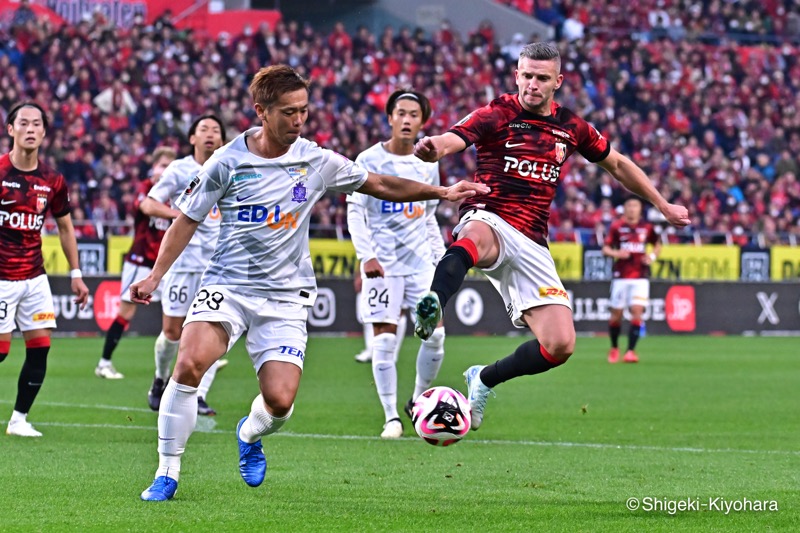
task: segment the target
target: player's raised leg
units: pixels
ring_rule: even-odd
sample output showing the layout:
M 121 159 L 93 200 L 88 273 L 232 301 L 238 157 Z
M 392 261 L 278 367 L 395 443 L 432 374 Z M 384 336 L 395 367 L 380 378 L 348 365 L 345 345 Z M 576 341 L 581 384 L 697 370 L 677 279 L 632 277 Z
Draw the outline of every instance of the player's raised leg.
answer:
M 463 218 L 464 227 L 458 232 L 458 240 L 452 244 L 437 265 L 430 291 L 418 301 L 416 308 L 415 333 L 424 340 L 429 338 L 442 318 L 443 310 L 452 296 L 458 291 L 464 280 L 468 271 L 474 266 L 489 267 L 497 260 L 500 250 L 498 237 L 487 223 L 480 221 L 465 221 L 469 215 Z
M 181 465 L 181 458 L 188 440 L 195 427 L 197 416 L 197 388 L 207 369 L 227 351 L 229 336 L 220 323 L 212 322 L 192 322 L 186 324 L 179 351 L 176 366 L 161 399 L 158 422 L 158 442 L 159 464 L 153 484 L 141 494 L 141 500 L 160 501 L 171 499 L 177 490 Z
M 575 332 L 570 308 L 562 305 L 544 305 L 523 311 L 523 318 L 537 338 L 526 342 L 508 356 L 482 368 L 473 366 L 465 374 L 468 385 L 468 394 L 472 415 L 472 429 L 477 430 L 482 423 L 486 401 L 493 388 L 499 384 L 520 376 L 537 374 L 545 372 L 564 363 L 574 351 L 575 341 Z

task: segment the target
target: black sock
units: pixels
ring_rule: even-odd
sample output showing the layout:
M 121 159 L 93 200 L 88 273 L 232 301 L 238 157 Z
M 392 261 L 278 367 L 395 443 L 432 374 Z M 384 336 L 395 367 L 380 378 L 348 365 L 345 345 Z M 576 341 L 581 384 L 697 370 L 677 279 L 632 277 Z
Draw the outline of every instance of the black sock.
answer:
M 438 294 L 441 308 L 444 309 L 448 301 L 459 289 L 469 269 L 474 266 L 474 262 L 470 254 L 464 247 L 451 245 L 436 267 L 432 284 L 430 289 Z
M 631 323 L 628 335 L 628 350 L 634 350 L 640 336 L 641 326 L 640 324 Z
M 614 324 L 609 322 L 609 334 L 612 348 L 618 348 L 618 340 L 620 335 L 621 329 L 621 325 L 618 323 Z
M 106 360 L 111 360 L 113 352 L 116 348 L 125 330 L 125 324 L 118 320 L 115 320 L 108 329 L 102 354 L 102 358 Z
M 483 368 L 480 374 L 480 378 L 484 385 L 490 388 L 516 377 L 527 375 L 532 375 L 548 371 L 557 365 L 545 358 L 541 351 L 541 346 L 538 340 L 532 340 L 522 344 L 510 355 Z
M 21 413 L 28 413 L 42 385 L 46 373 L 47 357 L 49 350 L 49 346 L 41 347 L 26 348 L 26 358 L 20 373 L 18 383 L 18 391 L 14 409 Z

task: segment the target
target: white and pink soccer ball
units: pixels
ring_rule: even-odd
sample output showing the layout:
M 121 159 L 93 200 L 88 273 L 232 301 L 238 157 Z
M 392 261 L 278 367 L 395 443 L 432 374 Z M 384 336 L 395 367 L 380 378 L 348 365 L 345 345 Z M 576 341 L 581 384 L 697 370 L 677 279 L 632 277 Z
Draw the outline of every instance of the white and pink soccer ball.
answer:
M 462 393 L 449 387 L 439 386 L 428 389 L 416 398 L 412 411 L 412 421 L 417 434 L 424 440 L 430 444 L 438 446 L 447 446 L 457 442 L 468 433 L 471 423 L 471 417 L 469 403 Z

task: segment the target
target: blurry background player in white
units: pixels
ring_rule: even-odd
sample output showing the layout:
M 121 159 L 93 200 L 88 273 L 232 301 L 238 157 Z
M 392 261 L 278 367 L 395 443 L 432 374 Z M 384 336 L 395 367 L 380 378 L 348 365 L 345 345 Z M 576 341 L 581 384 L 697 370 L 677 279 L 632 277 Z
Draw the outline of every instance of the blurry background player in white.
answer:
M 372 359 L 372 344 L 374 325 L 363 321 L 361 308 L 365 304 L 362 299 L 362 279 L 360 270 L 355 273 L 354 282 L 354 288 L 356 295 L 356 315 L 357 321 L 363 326 L 364 349 L 354 356 L 357 363 L 371 363 Z M 407 326 L 407 315 L 402 313 L 397 325 L 397 347 L 396 345 L 394 360 L 397 361 L 398 355 L 401 349 Z
M 130 285 L 135 281 L 149 274 L 157 256 L 161 242 L 172 218 L 176 217 L 180 212 L 165 205 L 161 215 L 146 214 L 141 208 L 150 190 L 159 180 L 163 172 L 176 156 L 176 151 L 169 147 L 158 147 L 153 154 L 153 164 L 148 177 L 139 184 L 132 207 L 134 213 L 134 235 L 131 247 L 124 257 L 121 278 L 121 294 L 119 310 L 117 315 L 107 331 L 101 357 L 94 372 L 98 377 L 106 379 L 121 379 L 125 376 L 114 368 L 112 361 L 112 356 L 124 332 L 135 315 L 137 307 L 130 299 Z M 160 301 L 161 289 L 154 291 L 152 301 Z
M 220 232 L 221 216 L 216 204 L 200 225 L 186 248 L 170 269 L 162 282 L 162 330 L 155 343 L 155 376 L 148 395 L 148 403 L 151 409 L 158 411 L 161 399 L 173 362 L 178 350 L 183 323 L 189 311 L 189 307 L 199 287 L 200 278 L 212 255 Z M 172 162 L 166 169 L 157 184 L 153 186 L 140 208 L 145 214 L 175 219 L 180 212 L 167 206 L 167 202 L 173 206 L 192 180 L 201 171 L 202 166 L 225 141 L 225 131 L 221 120 L 213 115 L 203 115 L 195 120 L 188 131 L 189 141 L 193 148 L 193 154 Z M 205 374 L 198 387 L 198 414 L 212 416 L 217 413 L 206 402 L 207 395 L 222 360 L 213 364 Z
M 249 129 L 215 153 L 191 182 L 177 204 L 182 212 L 167 232 L 150 276 L 133 284 L 130 292 L 135 303 L 149 303 L 151 294 L 188 243 L 201 221 L 216 204 L 223 216 L 219 240 L 186 320 L 174 371 L 163 394 L 158 419 L 159 465 L 152 483 L 140 496 L 145 501 L 171 500 L 177 490 L 182 456 L 197 419 L 197 387 L 208 368 L 231 348 L 238 338 L 246 334 L 246 347 L 258 376 L 260 392 L 253 400 L 249 414 L 240 420 L 236 430 L 239 452 L 239 472 L 246 484 L 253 487 L 261 485 L 267 471 L 261 438 L 279 430 L 291 416 L 304 365 L 307 336 L 308 307 L 314 304 L 317 288 L 309 247 L 309 224 L 313 205 L 329 190 L 345 193 L 361 192 L 380 196 L 391 202 L 414 201 L 439 198 L 455 201 L 491 190 L 487 187 L 465 182 L 446 188 L 369 172 L 339 154 L 299 137 L 308 116 L 309 82 L 287 65 L 272 65 L 257 72 L 249 88 L 262 126 Z
M 630 315 L 630 326 L 628 336 L 628 348 L 622 360 L 627 363 L 638 363 L 638 357 L 634 350 L 640 337 L 643 316 L 649 302 L 650 276 L 650 266 L 657 258 L 661 250 L 661 244 L 655 231 L 653 224 L 642 219 L 642 201 L 636 197 L 630 197 L 624 203 L 623 216 L 611 224 L 602 251 L 604 255 L 614 258 L 613 277 L 611 288 L 609 330 L 611 345 L 608 356 L 608 363 L 617 363 L 619 359 L 618 339 L 620 334 L 624 308 L 628 308 Z M 652 244 L 653 250 L 648 253 L 646 247 Z
M 397 408 L 397 381 L 396 358 L 398 321 L 428 289 L 432 280 L 436 262 L 445 252 L 444 242 L 435 217 L 438 201 L 416 202 L 390 202 L 355 192 L 348 200 L 348 227 L 361 265 L 362 279 L 361 312 L 364 323 L 373 325 L 372 354 L 373 376 L 385 416 L 385 422 L 381 438 L 400 438 L 404 432 Z M 437 186 L 440 182 L 438 163 L 426 163 L 412 154 L 420 130 L 430 117 L 431 107 L 427 98 L 419 92 L 401 89 L 391 94 L 386 105 L 386 112 L 393 134 L 388 141 L 378 143 L 359 154 L 355 162 L 371 172 L 397 176 L 408 176 L 421 182 Z M 404 407 L 410 418 L 414 399 L 431 386 L 439 371 L 444 355 L 444 329 L 440 323 L 431 336 L 422 342 L 417 357 L 415 390 Z

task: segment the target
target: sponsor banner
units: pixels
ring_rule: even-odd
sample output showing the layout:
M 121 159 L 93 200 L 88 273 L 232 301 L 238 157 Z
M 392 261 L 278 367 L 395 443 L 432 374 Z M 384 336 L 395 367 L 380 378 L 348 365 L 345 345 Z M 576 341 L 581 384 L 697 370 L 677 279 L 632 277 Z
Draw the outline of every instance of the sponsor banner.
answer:
M 71 24 L 77 24 L 84 20 L 90 20 L 95 13 L 101 14 L 105 20 L 121 28 L 130 28 L 134 24 L 136 17 L 146 18 L 148 7 L 148 1 L 124 0 L 39 0 L 38 3 L 47 7 L 62 19 Z
M 651 334 L 752 334 L 773 335 L 790 333 L 800 335 L 800 292 L 786 289 L 794 286 L 778 283 L 684 283 L 652 282 L 650 303 L 644 315 L 647 332 Z M 83 311 L 73 302 L 69 277 L 51 275 L 50 280 L 59 335 L 103 335 L 116 316 L 119 306 L 119 278 L 86 276 L 85 280 L 90 290 L 90 301 Z M 460 290 L 448 303 L 444 316 L 448 334 L 465 335 L 479 335 L 530 334 L 511 325 L 502 300 L 491 284 L 485 280 L 467 279 Z M 361 334 L 362 328 L 356 317 L 356 298 L 351 279 L 320 279 L 318 299 L 309 311 L 308 330 L 310 334 Z M 573 317 L 576 330 L 584 334 L 606 334 L 608 330 L 610 284 L 606 282 L 567 282 L 565 286 L 573 308 Z M 126 334 L 157 335 L 161 328 L 161 305 L 140 306 Z
M 77 242 L 80 267 L 83 272 L 84 276 L 93 275 L 102 275 L 106 269 L 106 243 L 102 240 L 96 240 L 82 239 Z M 45 270 L 50 275 L 68 274 L 70 270 L 69 265 L 61 247 L 59 235 L 42 235 L 42 250 Z
M 771 249 L 771 280 L 776 281 L 790 280 L 797 281 L 800 277 L 800 247 L 786 246 L 773 246 Z
M 550 252 L 554 260 L 559 277 L 563 280 L 581 280 L 583 271 L 583 260 L 582 245 L 579 243 L 564 243 L 559 242 L 555 243 L 549 243 Z
M 770 249 L 758 249 L 758 250 L 741 251 L 741 273 L 740 278 L 742 281 L 765 282 L 770 281 L 771 277 L 770 253 Z
M 583 255 L 583 281 L 610 281 L 613 277 L 613 258 L 603 255 L 601 247 L 585 247 Z
M 118 313 L 120 301 L 120 279 L 115 277 L 85 276 L 84 280 L 90 291 L 89 301 L 83 310 L 74 302 L 71 290 L 71 279 L 66 276 L 48 276 L 53 298 L 57 324 L 56 335 L 103 335 Z M 158 335 L 162 325 L 160 303 L 147 306 L 139 306 L 135 315 L 126 331 L 126 335 Z
M 731 281 L 739 279 L 740 259 L 740 250 L 737 246 L 717 245 L 705 245 L 701 246 L 672 244 L 663 247 L 658 259 L 651 269 L 651 278 L 669 280 L 696 280 Z
M 352 279 L 358 267 L 358 262 L 352 241 L 348 240 L 324 239 L 310 239 L 310 249 L 313 267 L 316 275 L 321 278 L 331 277 Z
M 107 274 L 120 275 L 122 271 L 123 260 L 124 256 L 130 249 L 133 243 L 133 236 L 108 236 Z

